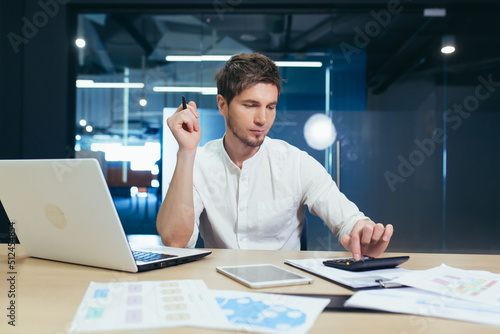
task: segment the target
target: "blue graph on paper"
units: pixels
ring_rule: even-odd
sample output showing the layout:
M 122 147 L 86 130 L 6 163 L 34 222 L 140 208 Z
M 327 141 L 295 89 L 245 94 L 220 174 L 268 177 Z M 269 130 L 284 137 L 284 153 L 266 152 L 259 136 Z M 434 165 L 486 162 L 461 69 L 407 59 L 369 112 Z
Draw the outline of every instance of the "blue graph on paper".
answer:
M 249 297 L 241 298 L 217 298 L 217 302 L 223 310 L 228 320 L 232 323 L 271 329 L 281 331 L 289 330 L 304 324 L 306 320 L 306 314 L 298 309 L 293 309 L 283 305 L 270 305 L 261 301 L 255 300 Z

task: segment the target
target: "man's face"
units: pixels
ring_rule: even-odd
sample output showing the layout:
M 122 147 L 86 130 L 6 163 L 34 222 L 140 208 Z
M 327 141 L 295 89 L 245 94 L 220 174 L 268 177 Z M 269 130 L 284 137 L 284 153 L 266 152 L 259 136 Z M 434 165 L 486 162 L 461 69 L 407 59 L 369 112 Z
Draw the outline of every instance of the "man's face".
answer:
M 276 107 L 278 99 L 278 90 L 275 85 L 266 83 L 258 83 L 235 96 L 228 107 L 221 95 L 218 98 L 220 112 L 226 117 L 226 136 L 234 137 L 246 145 L 252 147 L 259 147 L 263 142 L 273 123 L 276 116 Z

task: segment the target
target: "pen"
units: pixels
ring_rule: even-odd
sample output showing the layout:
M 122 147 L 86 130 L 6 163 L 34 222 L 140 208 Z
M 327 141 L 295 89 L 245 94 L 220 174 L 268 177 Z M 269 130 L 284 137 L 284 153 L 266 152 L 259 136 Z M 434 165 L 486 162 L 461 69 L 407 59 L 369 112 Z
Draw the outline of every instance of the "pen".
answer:
M 186 109 L 187 109 L 186 101 L 184 96 L 182 96 L 182 104 L 183 110 Z

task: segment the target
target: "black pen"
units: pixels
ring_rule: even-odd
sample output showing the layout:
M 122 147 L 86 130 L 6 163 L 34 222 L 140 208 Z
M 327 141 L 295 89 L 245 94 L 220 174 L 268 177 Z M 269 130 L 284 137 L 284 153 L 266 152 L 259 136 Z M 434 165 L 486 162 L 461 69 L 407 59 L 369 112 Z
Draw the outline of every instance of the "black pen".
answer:
M 188 108 L 187 107 L 186 101 L 184 96 L 182 96 L 182 104 L 183 110 Z

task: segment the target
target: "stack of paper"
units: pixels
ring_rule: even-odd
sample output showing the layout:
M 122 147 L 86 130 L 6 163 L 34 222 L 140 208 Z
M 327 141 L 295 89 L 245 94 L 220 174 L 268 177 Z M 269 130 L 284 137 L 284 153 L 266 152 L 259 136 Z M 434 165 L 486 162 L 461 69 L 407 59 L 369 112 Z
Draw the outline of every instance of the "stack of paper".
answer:
M 385 286 L 390 287 L 402 286 L 399 284 L 395 284 L 395 278 L 399 277 L 409 271 L 403 268 L 396 268 L 377 270 L 373 270 L 361 272 L 352 272 L 325 266 L 322 261 L 328 260 L 325 258 L 316 258 L 312 259 L 297 259 L 295 260 L 287 259 L 285 263 L 314 274 L 326 279 L 353 289 L 361 289 L 366 288 L 381 287 Z
M 359 307 L 393 312 L 413 314 L 446 318 L 487 324 L 500 326 L 500 275 L 482 271 L 468 271 L 449 267 L 444 264 L 438 267 L 422 271 L 410 272 L 394 280 L 410 288 L 362 291 L 357 293 L 346 302 L 345 307 Z
M 189 326 L 260 333 L 306 333 L 313 325 L 316 319 L 330 300 L 324 299 L 239 291 L 209 290 L 202 280 L 174 280 L 172 281 L 151 281 L 100 283 L 91 282 L 70 326 L 69 332 L 84 332 L 133 329 L 137 330 L 155 328 Z

